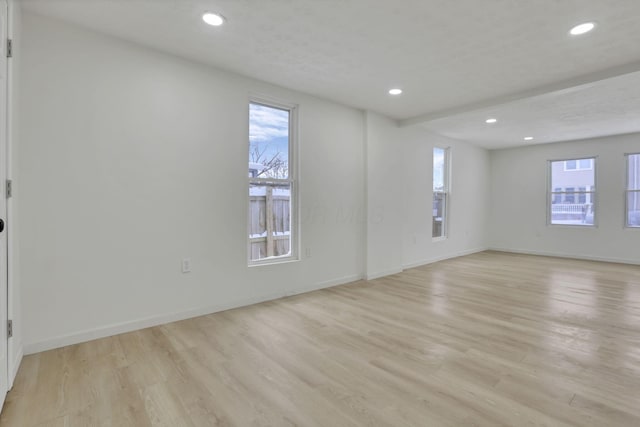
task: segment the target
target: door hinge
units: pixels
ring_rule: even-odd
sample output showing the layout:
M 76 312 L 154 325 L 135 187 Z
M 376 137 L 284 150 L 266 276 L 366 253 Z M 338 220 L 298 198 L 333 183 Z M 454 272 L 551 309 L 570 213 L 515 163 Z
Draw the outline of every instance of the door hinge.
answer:
M 6 180 L 6 197 L 7 199 L 12 197 L 12 191 L 13 193 L 12 186 L 12 180 Z
M 12 58 L 13 54 L 13 50 L 12 39 L 7 39 L 7 44 L 6 49 L 7 55 L 6 53 L 7 58 Z
M 8 320 L 7 325 L 7 338 L 11 338 L 13 335 L 13 322 L 12 320 Z

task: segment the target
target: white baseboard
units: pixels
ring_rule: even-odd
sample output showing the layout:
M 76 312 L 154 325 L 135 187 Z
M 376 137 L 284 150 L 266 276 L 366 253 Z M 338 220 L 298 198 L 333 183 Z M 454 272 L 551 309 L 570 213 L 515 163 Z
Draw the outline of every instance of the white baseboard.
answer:
M 392 269 L 366 275 L 366 280 L 372 280 L 383 277 L 399 273 L 407 269 L 413 268 L 449 259 L 485 251 L 489 248 L 485 247 L 481 247 L 452 253 L 445 255 L 413 262 L 402 265 L 402 268 Z
M 340 278 L 317 283 L 316 285 L 300 288 L 290 291 L 283 295 L 268 298 L 257 302 L 262 302 L 276 299 L 284 297 L 297 295 L 311 292 L 336 286 L 342 285 L 353 282 L 361 280 L 364 278 L 360 275 L 351 275 Z M 250 304 L 243 304 L 246 305 L 252 305 Z
M 347 276 L 337 279 L 331 280 L 318 283 L 316 286 L 309 288 L 298 293 L 308 292 L 312 291 L 341 285 L 361 280 L 363 280 L 363 275 L 351 275 Z
M 384 271 L 374 273 L 366 275 L 366 280 L 372 280 L 383 277 L 395 274 L 401 273 L 403 270 L 402 268 L 398 268 L 396 269 L 392 269 Z
M 147 328 L 173 322 L 201 316 L 268 301 L 340 285 L 363 279 L 358 274 L 341 278 L 323 282 L 308 287 L 249 298 L 242 299 L 223 304 L 198 308 L 179 312 L 154 316 L 81 331 L 48 339 L 24 344 L 24 354 L 28 355 L 80 343 Z
M 404 270 L 418 267 L 453 258 L 470 255 L 476 253 L 482 252 L 487 250 L 489 248 L 484 247 L 478 248 L 461 251 L 445 255 L 413 262 L 403 265 Z
M 604 257 L 556 252 L 520 249 L 506 248 L 492 247 L 487 250 L 500 252 L 513 253 L 529 255 L 545 256 L 552 257 L 583 260 L 614 263 L 636 265 L 640 265 L 640 260 Z

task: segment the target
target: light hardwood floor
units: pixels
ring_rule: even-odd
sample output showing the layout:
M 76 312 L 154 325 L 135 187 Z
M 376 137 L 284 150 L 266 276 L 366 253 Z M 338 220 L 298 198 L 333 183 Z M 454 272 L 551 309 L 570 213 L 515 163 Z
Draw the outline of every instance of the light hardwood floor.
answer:
M 640 426 L 640 267 L 490 252 L 486 252 L 433 264 L 369 282 L 361 282 L 156 327 L 25 357 L 0 419 L 0 426 L 201 426 L 226 425 L 318 426 L 403 425 L 434 426 Z

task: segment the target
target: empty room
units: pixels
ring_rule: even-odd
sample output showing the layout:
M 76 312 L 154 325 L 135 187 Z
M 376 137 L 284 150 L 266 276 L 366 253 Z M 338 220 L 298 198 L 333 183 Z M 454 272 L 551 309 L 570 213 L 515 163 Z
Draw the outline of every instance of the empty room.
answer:
M 0 0 L 0 322 L 0 427 L 153 426 L 640 426 L 640 1 L 631 0 Z

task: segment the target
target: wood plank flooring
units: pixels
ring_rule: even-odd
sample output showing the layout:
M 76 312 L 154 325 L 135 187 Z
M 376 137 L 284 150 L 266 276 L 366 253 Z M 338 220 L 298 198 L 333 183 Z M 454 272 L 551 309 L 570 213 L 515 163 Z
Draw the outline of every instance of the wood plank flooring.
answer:
M 421 267 L 377 280 L 356 283 L 156 327 L 25 357 L 0 419 L 0 426 L 293 426 L 640 426 L 640 267 L 491 252 L 486 252 Z

